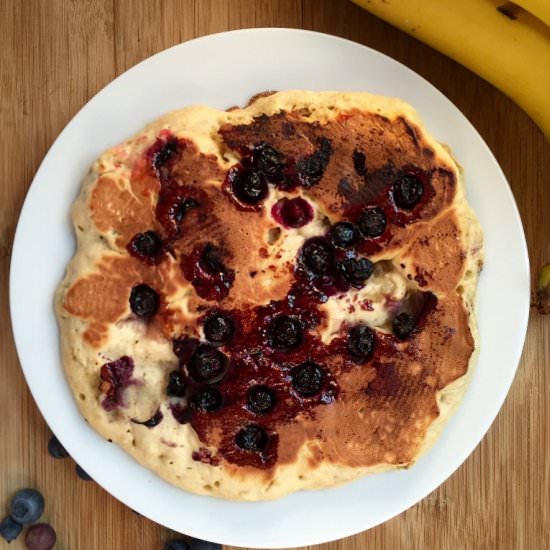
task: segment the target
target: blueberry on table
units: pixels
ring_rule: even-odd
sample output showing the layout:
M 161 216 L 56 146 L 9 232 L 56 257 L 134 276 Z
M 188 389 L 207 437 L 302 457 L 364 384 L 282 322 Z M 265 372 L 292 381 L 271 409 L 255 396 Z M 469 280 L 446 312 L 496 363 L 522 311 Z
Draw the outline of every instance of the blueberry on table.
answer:
M 16 539 L 19 535 L 23 528 L 22 524 L 13 519 L 11 516 L 8 516 L 0 522 L 0 536 L 9 543 Z
M 221 544 L 198 539 L 192 539 L 190 546 L 191 550 L 221 550 L 222 548 Z
M 49 524 L 40 523 L 29 527 L 25 537 L 25 545 L 28 550 L 51 550 L 55 545 L 57 538 L 54 530 Z
M 34 489 L 24 489 L 17 492 L 11 500 L 10 511 L 11 517 L 17 522 L 25 525 L 36 522 L 40 518 L 44 511 L 44 507 L 45 503 L 44 498 L 40 492 Z
M 164 545 L 163 550 L 189 550 L 189 545 L 186 540 L 180 539 L 175 539 L 168 542 Z
M 59 441 L 55 435 L 53 434 L 48 443 L 48 451 L 50 455 L 54 458 L 58 459 L 62 459 L 67 458 L 69 454 Z
M 75 470 L 79 478 L 85 481 L 92 481 L 92 477 L 84 470 L 82 469 L 80 465 L 76 464 Z

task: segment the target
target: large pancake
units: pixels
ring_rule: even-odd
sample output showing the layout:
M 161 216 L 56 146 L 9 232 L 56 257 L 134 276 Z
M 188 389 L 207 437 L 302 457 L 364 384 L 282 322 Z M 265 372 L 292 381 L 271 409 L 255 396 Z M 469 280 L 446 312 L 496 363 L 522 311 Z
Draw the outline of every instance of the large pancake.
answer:
M 331 486 L 371 473 L 412 465 L 433 442 L 462 397 L 476 357 L 475 293 L 482 262 L 482 230 L 465 199 L 461 172 L 449 152 L 428 135 L 413 109 L 400 100 L 359 93 L 289 91 L 257 96 L 246 108 L 220 111 L 202 105 L 164 115 L 128 141 L 105 152 L 93 165 L 72 210 L 78 247 L 56 296 L 65 371 L 81 411 L 90 425 L 168 481 L 195 493 L 245 500 L 272 499 L 297 490 Z M 312 281 L 299 259 L 305 240 L 325 235 L 336 221 L 357 221 L 365 207 L 378 205 L 387 215 L 387 228 L 380 237 L 360 239 L 356 252 L 374 262 L 374 271 L 364 286 L 348 287 L 329 277 Z M 202 387 L 189 373 L 189 356 L 204 337 L 203 322 L 215 311 L 224 310 L 236 327 L 232 341 L 220 348 L 229 363 L 224 378 L 213 384 L 223 397 L 223 406 L 211 413 L 188 408 L 190 393 Z M 266 198 L 254 207 L 236 200 L 231 191 L 231 174 L 250 161 L 250 152 L 264 142 L 278 150 L 286 179 L 270 185 Z M 279 352 L 269 345 L 269 322 L 280 314 L 294 315 L 301 323 L 304 339 L 297 349 Z M 272 209 L 282 198 L 304 198 L 312 208 L 314 219 L 300 228 L 284 227 L 273 218 Z M 310 397 L 297 393 L 291 369 L 312 360 L 324 370 L 323 387 Z M 133 314 L 128 301 L 133 288 L 145 283 L 160 295 L 159 311 L 146 321 Z M 358 324 L 370 326 L 375 332 L 375 350 L 362 362 L 348 354 L 348 330 Z M 423 182 L 422 199 L 409 209 L 396 206 L 394 183 L 404 174 L 413 174 Z M 129 244 L 136 234 L 154 230 L 165 242 L 164 252 L 153 261 L 129 253 Z M 247 391 L 254 385 L 268 386 L 278 402 L 266 415 L 253 414 L 246 406 Z M 245 451 L 235 443 L 236 434 L 247 425 L 260 425 L 268 439 L 261 452 Z M 401 340 L 392 333 L 394 318 L 405 309 L 415 320 L 415 331 Z M 182 398 L 165 395 L 170 373 L 180 368 L 189 387 Z M 215 276 L 204 276 L 205 250 L 214 250 Z

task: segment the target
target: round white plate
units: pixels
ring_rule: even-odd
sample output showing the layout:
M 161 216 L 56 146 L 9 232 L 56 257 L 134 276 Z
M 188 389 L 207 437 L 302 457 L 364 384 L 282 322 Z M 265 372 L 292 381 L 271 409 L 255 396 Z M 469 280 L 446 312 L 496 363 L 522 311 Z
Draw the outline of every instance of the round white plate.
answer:
M 507 182 L 486 144 L 457 108 L 436 89 L 408 68 L 369 48 L 336 37 L 304 31 L 280 29 L 256 29 L 212 35 L 175 46 L 144 61 L 110 83 L 77 114 L 55 141 L 36 175 L 21 213 L 14 242 L 10 280 L 11 315 L 17 348 L 27 382 L 46 421 L 78 463 L 108 492 L 143 515 L 167 527 L 196 537 L 233 545 L 270 548 L 320 543 L 350 535 L 379 524 L 407 509 L 436 488 L 464 461 L 485 434 L 501 406 L 515 374 L 525 336 L 529 305 L 529 269 L 527 251 L 520 218 Z M 103 150 L 124 140 L 160 114 L 191 104 L 204 103 L 220 108 L 243 103 L 257 91 L 286 89 L 365 91 L 400 97 L 414 105 L 435 138 L 450 145 L 465 171 L 469 199 L 485 229 L 486 259 L 479 287 L 479 323 L 482 347 L 478 365 L 461 407 L 433 449 L 413 469 L 372 476 L 336 489 L 299 493 L 275 502 L 241 503 L 196 496 L 170 486 L 137 463 L 117 447 L 104 441 L 83 421 L 70 392 L 61 367 L 57 324 L 53 309 L 53 294 L 76 247 L 68 212 L 90 165 Z

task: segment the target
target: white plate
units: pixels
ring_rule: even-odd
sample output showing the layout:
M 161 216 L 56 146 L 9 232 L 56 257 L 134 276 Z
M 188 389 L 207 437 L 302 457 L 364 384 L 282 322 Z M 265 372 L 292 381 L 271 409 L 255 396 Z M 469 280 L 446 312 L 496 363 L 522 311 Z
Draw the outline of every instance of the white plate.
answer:
M 160 524 L 193 536 L 227 544 L 267 548 L 315 544 L 347 536 L 382 523 L 419 501 L 445 480 L 464 461 L 485 434 L 501 406 L 515 374 L 525 335 L 529 306 L 529 269 L 527 251 L 520 218 L 506 179 L 485 143 L 459 110 L 436 89 L 408 68 L 369 48 L 331 36 L 303 31 L 279 29 L 258 29 L 212 35 L 176 46 L 144 61 L 110 83 L 75 116 L 53 144 L 36 175 L 25 202 L 15 236 L 10 277 L 11 314 L 17 349 L 27 381 L 43 416 L 71 454 L 94 479 L 116 498 Z M 72 398 L 61 367 L 56 320 L 53 309 L 53 294 L 74 251 L 73 231 L 69 221 L 69 208 L 91 163 L 105 148 L 117 144 L 163 113 L 189 104 L 203 103 L 222 108 L 246 102 L 256 91 L 294 89 L 364 91 L 402 97 L 414 106 L 435 138 L 450 145 L 465 170 L 469 198 L 485 230 L 486 260 L 479 288 L 479 320 L 482 354 L 462 406 L 430 453 L 411 469 L 372 476 L 335 489 L 301 493 L 270 503 L 238 503 L 196 496 L 170 486 L 137 463 L 117 447 L 104 441 L 83 421 Z

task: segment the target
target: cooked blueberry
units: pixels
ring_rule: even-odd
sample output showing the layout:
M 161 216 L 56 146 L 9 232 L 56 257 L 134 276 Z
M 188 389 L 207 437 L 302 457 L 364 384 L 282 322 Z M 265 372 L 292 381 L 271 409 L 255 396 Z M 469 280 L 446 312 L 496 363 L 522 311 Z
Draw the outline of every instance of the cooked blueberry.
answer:
M 404 311 L 395 317 L 392 324 L 393 333 L 398 339 L 403 340 L 407 339 L 414 331 L 416 327 L 416 323 L 414 317 Z
M 84 481 L 92 481 L 92 478 L 80 465 L 76 464 L 75 468 L 76 474 L 77 472 L 78 477 Z
M 372 262 L 366 258 L 361 258 L 357 259 L 349 258 L 337 263 L 337 267 L 344 279 L 354 286 L 361 287 L 372 274 L 374 269 L 374 266 Z
M 55 545 L 57 538 L 54 530 L 50 525 L 43 523 L 42 523 L 31 526 L 28 530 L 25 537 L 25 545 L 28 550 L 51 550 Z
M 316 275 L 325 275 L 330 271 L 333 265 L 333 253 L 329 244 L 324 240 L 317 238 L 310 239 L 303 245 L 301 253 L 303 261 L 307 269 Z
M 211 342 L 219 345 L 228 343 L 231 339 L 234 333 L 234 324 L 228 316 L 220 313 L 216 313 L 207 318 L 204 324 L 204 334 L 206 339 Z
M 194 379 L 201 382 L 206 382 L 214 380 L 222 374 L 224 370 L 226 362 L 226 357 L 218 350 L 208 345 L 199 345 L 195 351 L 190 361 L 189 368 L 189 372 Z
M 218 410 L 222 406 L 223 400 L 220 391 L 214 388 L 203 388 L 193 395 L 190 400 L 191 407 L 197 410 L 212 412 Z
M 322 137 L 317 140 L 318 148 L 313 154 L 299 160 L 296 164 L 296 170 L 298 174 L 300 182 L 304 187 L 308 188 L 318 183 L 322 177 L 328 164 L 333 151 L 330 140 L 324 137 Z
M 198 539 L 191 539 L 191 550 L 222 550 L 222 545 L 220 544 L 207 541 Z
M 158 409 L 150 418 L 144 421 L 140 421 L 136 419 L 131 419 L 131 423 L 132 422 L 136 424 L 142 425 L 150 429 L 156 427 L 163 419 L 163 413 Z
M 400 208 L 408 210 L 412 209 L 419 202 L 422 197 L 424 189 L 422 182 L 418 177 L 412 174 L 405 174 L 393 183 L 393 198 L 396 205 Z
M 275 349 L 284 351 L 297 348 L 302 343 L 302 329 L 300 321 L 294 317 L 282 315 L 273 319 L 270 324 L 267 332 L 269 345 Z
M 175 539 L 173 540 L 168 542 L 164 545 L 163 550 L 190 550 L 189 544 L 185 540 L 181 539 Z
M 268 190 L 268 184 L 263 174 L 258 171 L 246 169 L 241 169 L 232 171 L 230 178 L 232 192 L 240 202 L 250 205 L 254 205 L 259 203 L 267 196 Z
M 359 233 L 356 226 L 349 222 L 338 222 L 331 228 L 330 233 L 331 240 L 334 246 L 341 248 L 350 248 L 359 240 Z
M 159 147 L 158 151 L 154 154 L 153 163 L 154 166 L 157 171 L 161 169 L 172 157 L 178 151 L 179 147 L 179 143 L 176 138 L 172 138 L 167 141 L 163 143 L 157 140 Z
M 247 408 L 252 412 L 258 414 L 264 414 L 270 411 L 275 406 L 276 402 L 275 394 L 272 390 L 265 386 L 257 385 L 250 388 L 247 393 Z
M 185 397 L 186 385 L 184 376 L 182 372 L 178 370 L 175 370 L 170 372 L 168 379 L 168 384 L 166 390 L 166 394 L 170 397 Z
M 271 211 L 272 217 L 281 225 L 285 227 L 296 228 L 302 227 L 313 220 L 314 214 L 312 207 L 305 199 L 298 197 L 291 199 L 284 197 L 274 204 Z
M 9 543 L 16 539 L 19 535 L 23 528 L 22 524 L 13 519 L 11 516 L 8 516 L 0 522 L 0 536 Z
M 354 150 L 352 154 L 352 158 L 355 171 L 358 175 L 363 176 L 366 174 L 366 157 L 364 153 L 357 150 Z
M 282 179 L 283 175 L 283 170 L 285 166 L 284 155 L 265 142 L 260 142 L 254 146 L 253 155 L 253 164 L 254 168 L 265 175 L 269 181 L 276 183 Z
M 163 244 L 159 235 L 154 231 L 147 231 L 143 233 L 137 233 L 132 239 L 129 244 L 129 250 L 134 255 L 145 258 L 153 259 L 159 256 L 162 251 Z
M 308 361 L 295 367 L 290 371 L 290 375 L 293 388 L 299 394 L 304 397 L 310 397 L 316 394 L 321 390 L 325 376 L 323 369 L 318 365 L 312 361 Z
M 41 516 L 44 510 L 44 498 L 40 492 L 34 489 L 24 489 L 17 492 L 11 500 L 10 509 L 11 517 L 20 524 L 28 524 L 36 522 Z
M 159 307 L 160 301 L 158 293 L 146 284 L 139 284 L 132 288 L 129 301 L 131 310 L 139 317 L 147 319 L 153 316 L 157 311 Z
M 225 271 L 225 267 L 220 258 L 220 250 L 212 244 L 208 243 L 204 247 L 199 260 L 200 266 L 207 274 L 214 275 L 221 272 Z
M 366 209 L 362 212 L 358 221 L 358 225 L 361 232 L 365 237 L 370 238 L 378 237 L 383 234 L 386 227 L 387 220 L 384 211 L 378 207 L 372 207 Z
M 348 333 L 347 346 L 348 352 L 353 359 L 357 362 L 365 362 L 370 358 L 375 346 L 375 335 L 373 330 L 369 327 L 365 325 L 357 325 L 350 329 Z
M 48 451 L 50 455 L 54 458 L 59 459 L 63 459 L 69 456 L 68 452 L 64 448 L 55 435 L 52 435 L 48 443 Z
M 248 425 L 240 430 L 236 435 L 235 440 L 238 447 L 246 451 L 257 452 L 262 452 L 266 448 L 269 441 L 269 438 L 265 430 L 259 426 L 255 425 Z

